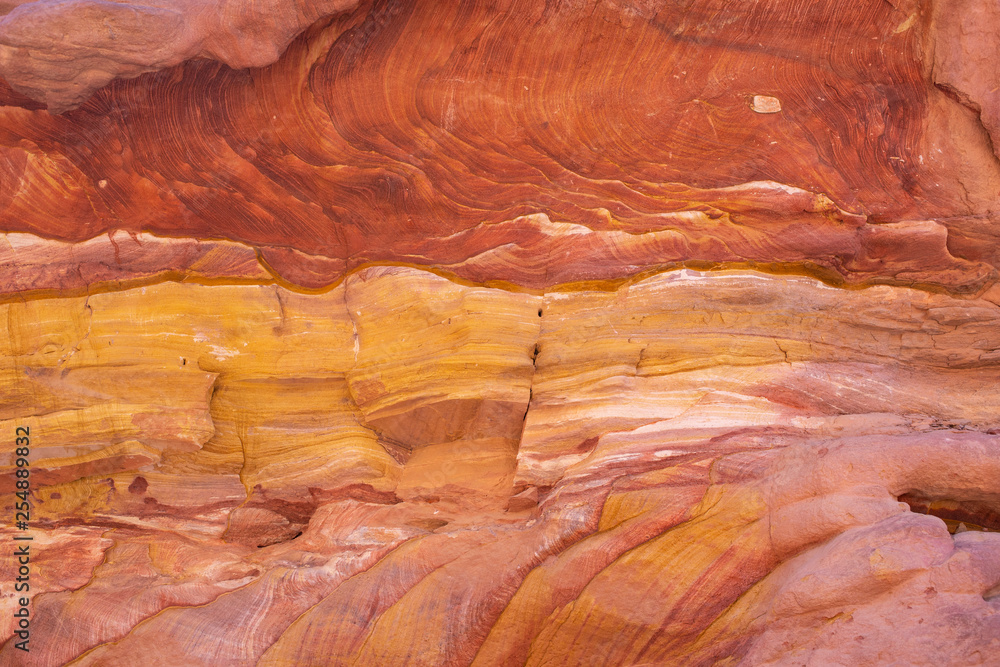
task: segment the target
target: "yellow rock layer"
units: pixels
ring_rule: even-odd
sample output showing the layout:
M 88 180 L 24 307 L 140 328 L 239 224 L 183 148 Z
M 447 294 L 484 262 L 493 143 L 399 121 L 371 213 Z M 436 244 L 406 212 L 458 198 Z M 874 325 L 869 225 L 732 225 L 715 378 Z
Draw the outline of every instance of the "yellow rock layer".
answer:
M 327 293 L 306 295 L 271 286 L 210 286 L 170 283 L 84 297 L 39 299 L 0 305 L 8 336 L 0 340 L 0 410 L 4 428 L 31 427 L 34 525 L 39 567 L 33 590 L 38 632 L 53 632 L 70 618 L 81 619 L 63 641 L 39 650 L 38 664 L 128 665 L 146 651 L 162 664 L 211 665 L 225 656 L 260 665 L 702 664 L 748 655 L 765 665 L 785 641 L 804 651 L 828 651 L 851 629 L 802 619 L 885 616 L 884 599 L 901 600 L 935 619 L 934 633 L 947 633 L 954 617 L 988 637 L 991 591 L 1000 581 L 994 533 L 950 535 L 941 519 L 908 511 L 920 502 L 952 523 L 990 528 L 997 516 L 1000 308 L 989 298 L 960 299 L 906 288 L 832 289 L 812 279 L 741 272 L 668 272 L 607 290 L 582 289 L 533 294 L 459 284 L 413 268 L 375 267 L 358 272 Z M 961 593 L 948 615 L 921 591 L 939 580 Z M 13 480 L 14 441 L 0 441 L 0 476 Z M 845 598 L 824 571 L 855 593 Z M 58 562 L 76 563 L 71 577 Z

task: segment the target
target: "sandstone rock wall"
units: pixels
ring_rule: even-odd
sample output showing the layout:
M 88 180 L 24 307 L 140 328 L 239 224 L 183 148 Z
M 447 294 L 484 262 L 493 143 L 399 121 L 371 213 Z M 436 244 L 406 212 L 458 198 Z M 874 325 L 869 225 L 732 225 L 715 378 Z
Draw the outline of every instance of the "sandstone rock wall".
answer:
M 0 446 L 0 665 L 781 665 L 1000 665 L 1000 172 L 995 61 L 1000 17 L 989 2 L 571 0 L 147 3 L 38 0 L 0 6 Z M 31 534 L 30 654 L 17 648 L 16 540 Z M 15 525 L 18 426 L 31 431 L 29 531 Z

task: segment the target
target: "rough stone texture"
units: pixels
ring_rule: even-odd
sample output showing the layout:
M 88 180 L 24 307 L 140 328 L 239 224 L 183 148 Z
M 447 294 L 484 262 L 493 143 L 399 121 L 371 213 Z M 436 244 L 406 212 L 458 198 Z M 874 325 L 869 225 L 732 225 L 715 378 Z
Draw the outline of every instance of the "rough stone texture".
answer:
M 0 396 L 0 665 L 477 665 L 1000 666 L 1000 221 L 996 61 L 1000 16 L 990 2 L 860 2 L 573 0 L 149 3 L 41 1 L 0 5 Z M 31 428 L 31 654 L 15 648 L 14 535 L 15 427 Z
M 1000 57 L 1000 8 L 996 3 L 959 0 L 959 2 L 935 4 L 934 29 L 931 33 L 934 39 L 933 81 L 936 85 L 980 116 L 981 122 L 989 134 L 994 152 L 1000 159 L 1000 73 L 994 65 Z
M 37 0 L 16 0 L 0 5 L 0 71 L 16 90 L 44 102 L 53 113 L 77 106 L 110 81 L 172 66 L 193 58 L 214 59 L 235 68 L 260 67 L 274 63 L 296 35 L 319 18 L 357 7 L 357 0 L 297 0 L 281 2 L 275 0 Z

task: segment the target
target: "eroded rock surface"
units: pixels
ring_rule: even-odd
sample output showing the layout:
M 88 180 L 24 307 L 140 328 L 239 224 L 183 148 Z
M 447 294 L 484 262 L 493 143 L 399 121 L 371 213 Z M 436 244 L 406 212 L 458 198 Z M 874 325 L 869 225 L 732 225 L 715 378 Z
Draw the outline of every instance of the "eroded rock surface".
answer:
M 1000 17 L 987 2 L 660 2 L 642 0 L 265 3 L 34 1 L 4 5 L 0 14 L 0 398 L 0 543 L 0 665 L 568 665 L 1000 665 L 1000 190 L 995 59 Z M 31 429 L 31 654 L 16 649 L 13 537 L 16 427 Z
M 416 268 L 367 268 L 326 294 L 303 295 L 274 286 L 159 285 L 85 297 L 37 300 L 3 306 L 12 337 L 4 352 L 4 423 L 27 425 L 36 436 L 37 526 L 48 536 L 42 554 L 76 559 L 88 585 L 46 580 L 36 602 L 36 633 L 55 632 L 68 613 L 75 617 L 73 634 L 36 650 L 37 664 L 61 664 L 94 648 L 75 664 L 124 665 L 151 649 L 166 664 L 216 664 L 221 658 L 245 664 L 584 664 L 703 663 L 742 656 L 750 664 L 837 652 L 850 634 L 851 664 L 881 664 L 878 654 L 949 657 L 955 649 L 998 656 L 995 588 L 1000 581 L 1000 536 L 998 523 L 1000 307 L 989 299 L 963 299 L 904 288 L 832 289 L 812 279 L 749 273 L 667 272 L 608 291 L 580 290 L 531 294 L 458 284 Z M 942 518 L 912 511 L 900 497 L 950 503 L 967 530 L 952 537 Z M 899 607 L 936 649 L 899 640 L 884 618 Z M 960 646 L 948 639 L 959 625 L 967 630 Z
M 319 19 L 356 7 L 358 0 L 334 0 L 279 2 L 272 0 L 216 0 L 209 2 L 194 0 L 13 0 L 0 8 L 0 70 L 7 81 L 18 91 L 45 103 L 55 113 L 77 106 L 110 81 L 172 66 L 194 58 L 214 59 L 235 68 L 260 67 L 274 63 L 296 35 Z

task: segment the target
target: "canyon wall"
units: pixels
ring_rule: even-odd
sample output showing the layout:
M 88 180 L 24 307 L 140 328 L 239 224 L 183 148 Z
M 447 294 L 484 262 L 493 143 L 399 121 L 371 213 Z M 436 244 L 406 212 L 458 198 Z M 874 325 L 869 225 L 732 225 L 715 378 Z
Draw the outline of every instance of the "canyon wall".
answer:
M 1000 52 L 1000 11 L 987 0 L 913 1 L 548 0 L 257 2 L 41 0 L 0 4 L 0 434 L 0 542 L 0 665 L 627 665 L 1000 665 Z

